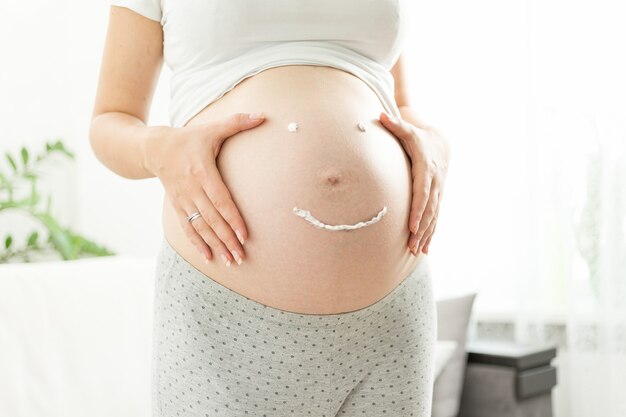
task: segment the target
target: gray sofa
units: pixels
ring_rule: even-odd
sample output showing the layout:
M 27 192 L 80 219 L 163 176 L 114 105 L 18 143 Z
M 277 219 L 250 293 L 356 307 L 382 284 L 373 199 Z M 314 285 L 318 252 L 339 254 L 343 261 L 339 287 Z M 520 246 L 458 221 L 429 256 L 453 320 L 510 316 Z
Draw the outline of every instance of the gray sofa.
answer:
M 446 341 L 454 343 L 454 349 L 446 353 L 446 360 L 436 378 L 433 392 L 432 417 L 552 417 L 552 389 L 556 384 L 556 370 L 550 363 L 556 355 L 556 346 L 525 346 L 507 342 L 484 340 L 467 340 L 468 330 L 472 308 L 477 294 L 472 293 L 437 301 L 438 341 L 438 350 Z

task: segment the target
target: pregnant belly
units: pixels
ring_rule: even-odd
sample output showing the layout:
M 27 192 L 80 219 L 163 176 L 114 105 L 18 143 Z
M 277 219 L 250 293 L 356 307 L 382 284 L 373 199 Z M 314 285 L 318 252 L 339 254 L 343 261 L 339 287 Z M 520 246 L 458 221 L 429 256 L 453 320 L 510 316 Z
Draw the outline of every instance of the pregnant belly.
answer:
M 272 68 L 246 79 L 191 119 L 186 125 L 216 120 L 237 112 L 263 111 L 266 119 L 260 126 L 229 137 L 222 146 L 217 160 L 218 168 L 247 226 L 249 236 L 244 245 L 246 257 L 241 266 L 234 264 L 227 268 L 217 255 L 207 264 L 183 232 L 178 217 L 168 199 L 164 198 L 163 224 L 165 237 L 173 248 L 199 271 L 222 285 L 263 304 L 286 311 L 313 314 L 331 314 L 356 310 L 370 305 L 384 297 L 412 271 L 424 255 L 413 256 L 406 247 L 410 233 L 407 226 L 412 194 L 410 162 L 398 140 L 377 119 L 384 109 L 377 95 L 361 80 L 346 72 L 330 67 L 297 65 Z M 363 227 L 343 229 L 335 225 L 354 225 L 365 222 Z M 318 227 L 311 222 L 312 218 L 330 227 Z M 289 130 L 288 125 L 295 122 L 299 125 L 295 132 Z M 301 215 L 306 211 L 310 212 L 309 220 Z M 358 127 L 359 122 L 363 123 L 365 132 Z

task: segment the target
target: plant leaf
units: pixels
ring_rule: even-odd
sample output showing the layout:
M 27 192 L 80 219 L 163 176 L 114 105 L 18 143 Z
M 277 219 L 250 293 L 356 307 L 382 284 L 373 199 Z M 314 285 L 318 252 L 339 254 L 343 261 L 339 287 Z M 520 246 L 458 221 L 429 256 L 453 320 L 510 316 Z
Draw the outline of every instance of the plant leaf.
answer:
M 31 193 L 29 201 L 29 204 L 33 207 L 37 205 L 41 198 L 41 195 L 37 192 L 35 181 L 32 181 L 31 186 Z
M 33 231 L 28 237 L 27 242 L 27 246 L 31 247 L 36 245 L 36 242 L 38 237 L 38 233 L 37 231 Z
M 64 146 L 64 145 L 60 140 L 58 143 L 58 150 L 66 155 L 71 159 L 75 158 L 74 157 L 74 154 Z
M 21 154 L 22 160 L 24 165 L 27 165 L 29 159 L 29 155 L 28 150 L 24 147 L 22 147 L 21 150 Z
M 7 237 L 5 239 L 5 249 L 7 249 L 11 246 L 12 242 L 12 237 L 11 235 L 7 235 Z
M 110 250 L 104 246 L 98 244 L 93 241 L 73 232 L 68 229 L 68 233 L 72 234 L 72 239 L 78 252 L 77 255 L 86 253 L 91 254 L 98 256 L 106 256 L 115 255 L 116 253 Z
M 38 178 L 38 176 L 35 172 L 29 171 L 27 171 L 22 174 L 22 175 L 25 179 L 26 178 L 34 180 Z
M 0 171 L 0 184 L 6 184 L 8 187 L 9 183 L 9 182 L 5 175 Z M 3 187 L 0 187 L 0 189 L 1 191 Z
M 15 173 L 16 171 L 17 173 L 17 166 L 14 160 L 8 152 L 6 152 L 5 155 L 7 159 L 12 167 Z
M 72 245 L 68 235 L 52 216 L 46 213 L 34 213 L 33 215 L 40 220 L 49 232 L 49 236 L 48 240 L 52 243 L 55 249 L 60 253 L 64 260 L 72 259 Z

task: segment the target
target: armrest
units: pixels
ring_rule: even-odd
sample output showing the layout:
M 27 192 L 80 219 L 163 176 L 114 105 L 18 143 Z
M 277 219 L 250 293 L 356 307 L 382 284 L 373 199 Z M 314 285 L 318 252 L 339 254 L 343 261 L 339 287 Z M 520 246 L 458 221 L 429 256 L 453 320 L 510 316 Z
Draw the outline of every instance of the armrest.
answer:
M 474 341 L 467 344 L 467 363 L 460 410 L 458 417 L 493 417 L 505 415 L 519 417 L 529 416 L 540 417 L 552 417 L 551 391 L 556 384 L 556 369 L 550 363 L 557 353 L 555 345 L 521 345 L 508 342 L 492 341 Z

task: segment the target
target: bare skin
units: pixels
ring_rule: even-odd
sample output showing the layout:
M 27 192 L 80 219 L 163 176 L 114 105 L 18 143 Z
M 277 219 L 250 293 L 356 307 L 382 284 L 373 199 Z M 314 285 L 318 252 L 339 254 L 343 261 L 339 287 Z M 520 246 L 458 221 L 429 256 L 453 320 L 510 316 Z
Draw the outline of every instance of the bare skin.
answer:
M 410 164 L 400 144 L 376 119 L 383 107 L 375 93 L 360 80 L 348 73 L 329 67 L 301 66 L 284 66 L 269 69 L 247 79 L 191 119 L 187 126 L 216 120 L 241 109 L 261 109 L 267 117 L 262 125 L 229 138 L 222 146 L 218 158 L 219 170 L 245 221 L 249 235 L 244 245 L 246 256 L 241 265 L 226 266 L 219 260 L 205 264 L 180 227 L 178 215 L 172 208 L 168 198 L 164 199 L 163 216 L 164 234 L 174 249 L 204 274 L 239 293 L 273 307 L 289 311 L 326 314 L 359 309 L 376 301 L 389 292 L 413 269 L 419 260 L 412 256 L 406 245 L 410 232 L 406 227 L 411 199 Z M 312 211 L 316 218 L 330 224 L 351 224 L 374 217 L 384 205 L 389 211 L 378 223 L 357 230 L 333 231 L 319 229 L 292 213 L 294 205 Z M 286 127 L 293 121 L 300 123 L 297 132 L 290 132 Z M 367 132 L 360 131 L 356 125 L 361 120 L 368 126 Z
M 162 63 L 162 33 L 160 25 L 123 8 L 112 7 L 90 139 L 99 159 L 118 174 L 131 178 L 159 177 L 165 185 L 165 172 L 175 171 L 173 164 L 184 164 L 194 157 L 186 137 L 207 130 L 207 143 L 220 144 L 205 164 L 214 163 L 220 174 L 204 175 L 203 187 L 223 181 L 229 196 L 231 214 L 218 222 L 206 215 L 192 223 L 197 235 L 193 235 L 184 215 L 196 211 L 184 194 L 166 195 L 163 202 L 163 225 L 165 238 L 181 256 L 209 279 L 257 301 L 282 310 L 313 314 L 331 314 L 361 309 L 379 300 L 402 281 L 425 255 L 421 251 L 433 234 L 438 204 L 428 204 L 425 197 L 419 216 L 423 218 L 418 235 L 411 234 L 409 227 L 416 174 L 411 163 L 420 144 L 415 130 L 406 123 L 404 130 L 379 117 L 384 108 L 376 95 L 365 83 L 347 72 L 324 66 L 293 65 L 271 68 L 244 80 L 220 99 L 204 108 L 181 129 L 145 126 L 153 91 Z M 385 206 L 387 210 L 381 220 L 361 229 L 333 231 L 316 228 L 293 213 L 294 206 L 308 210 L 327 224 L 352 224 L 370 219 Z M 218 140 L 208 127 L 215 133 L 234 113 L 261 111 L 265 116 L 263 123 L 232 129 L 232 136 Z M 411 115 L 403 82 L 401 59 L 392 70 L 396 83 L 396 99 L 403 115 Z M 205 248 L 198 243 L 200 237 L 208 236 L 210 225 L 217 229 Z M 428 182 L 428 186 L 438 194 L 443 182 Z M 241 246 L 233 230 L 241 230 L 245 243 Z M 420 235 L 421 242 L 412 254 L 409 249 Z M 300 124 L 296 133 L 286 127 L 293 122 Z M 238 266 L 232 251 L 236 251 L 244 261 Z M 232 262 L 230 267 L 220 260 L 222 253 Z M 360 121 L 368 127 L 365 132 L 356 126 Z M 183 199 L 187 205 L 185 211 L 178 206 Z M 434 171 L 422 178 L 436 178 Z

